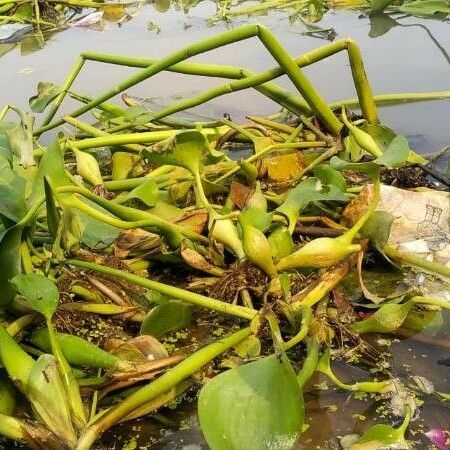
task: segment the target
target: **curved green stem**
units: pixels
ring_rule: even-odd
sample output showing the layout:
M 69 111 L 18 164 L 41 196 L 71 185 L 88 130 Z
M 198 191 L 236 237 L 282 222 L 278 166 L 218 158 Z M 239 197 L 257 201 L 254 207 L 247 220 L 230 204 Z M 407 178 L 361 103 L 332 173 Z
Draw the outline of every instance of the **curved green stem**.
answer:
M 250 320 L 256 316 L 257 311 L 244 307 L 227 303 L 179 288 L 148 279 L 142 277 L 105 266 L 93 263 L 75 260 L 67 260 L 64 263 L 98 272 L 125 280 L 143 287 L 186 302 L 198 306 L 210 309 L 222 313 Z
M 89 425 L 79 440 L 76 450 L 87 450 L 91 448 L 93 444 L 101 434 L 138 408 L 154 399 L 160 395 L 168 391 L 192 375 L 213 359 L 223 353 L 249 336 L 251 332 L 250 328 L 245 328 L 241 330 L 214 342 L 189 356 L 183 361 L 176 366 L 166 372 L 154 381 L 136 392 L 132 394 L 119 404 L 111 408 L 94 422 Z

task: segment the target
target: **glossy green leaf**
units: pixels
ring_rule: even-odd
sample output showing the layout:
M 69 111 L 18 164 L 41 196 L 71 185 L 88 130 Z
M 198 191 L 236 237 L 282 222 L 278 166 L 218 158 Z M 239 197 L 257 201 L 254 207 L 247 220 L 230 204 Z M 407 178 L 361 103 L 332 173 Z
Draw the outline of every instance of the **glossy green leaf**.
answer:
M 383 304 L 373 315 L 366 319 L 358 322 L 353 323 L 351 327 L 354 332 L 359 333 L 391 333 L 401 327 L 407 317 L 410 310 L 413 306 L 412 301 L 400 304 Z
M 199 394 L 198 409 L 201 428 L 211 450 L 264 450 L 268 449 L 289 450 L 294 449 L 298 438 L 302 430 L 304 418 L 304 405 L 301 391 L 291 364 L 285 355 L 273 355 L 227 371 L 215 377 L 204 386 Z
M 29 206 L 33 205 L 44 193 L 44 177 L 49 177 L 52 183 L 55 188 L 72 184 L 69 179 L 66 173 L 63 156 L 58 139 L 55 139 L 48 147 L 45 152 L 40 161 L 32 193 L 27 200 Z
M 270 227 L 272 220 L 273 214 L 265 212 L 265 211 L 255 207 L 252 207 L 247 209 L 242 212 L 239 217 L 239 222 L 244 226 L 252 226 L 264 232 Z
M 58 86 L 53 83 L 49 82 L 39 82 L 37 88 L 37 94 L 29 99 L 29 103 L 30 107 L 33 112 L 42 113 L 49 104 L 61 93 L 62 89 Z
M 403 136 L 398 135 L 389 144 L 383 155 L 376 159 L 375 162 L 378 164 L 383 165 L 389 168 L 395 168 L 402 167 L 407 161 L 408 157 L 410 153 L 409 145 L 407 139 Z
M 322 164 L 317 166 L 314 170 L 314 175 L 325 185 L 332 185 L 344 192 L 346 192 L 347 188 L 347 184 L 345 179 L 342 174 L 338 171 L 334 169 L 327 164 Z
M 144 319 L 141 326 L 141 334 L 149 334 L 156 337 L 161 336 L 169 332 L 184 328 L 190 323 L 192 316 L 192 308 L 188 305 L 174 300 L 158 305 L 149 312 Z
M 322 201 L 348 201 L 342 191 L 333 185 L 327 186 L 323 186 L 321 182 L 315 177 L 310 177 L 297 185 L 294 189 L 290 190 L 285 201 L 275 210 L 284 215 L 288 220 L 289 231 L 292 233 L 298 218 L 302 210 L 306 208 L 311 202 Z
M 59 293 L 57 288 L 54 283 L 44 276 L 39 274 L 32 273 L 30 274 L 20 274 L 15 276 L 11 281 L 19 293 L 23 295 L 32 308 L 43 315 L 46 319 L 50 319 L 56 310 L 59 299 Z
M 157 185 L 153 180 L 149 179 L 128 193 L 121 199 L 121 204 L 132 199 L 139 199 L 148 206 L 151 207 L 155 206 L 158 201 L 160 196 L 160 192 Z
M 198 169 L 204 156 L 209 150 L 208 142 L 201 132 L 192 130 L 181 132 L 170 138 L 154 145 L 149 149 L 144 149 L 142 155 L 151 162 L 160 165 L 172 165 L 182 167 L 194 174 Z
M 410 449 L 411 447 L 405 438 L 405 433 L 410 421 L 410 414 L 408 410 L 404 421 L 400 427 L 396 428 L 383 424 L 377 424 L 368 429 L 355 443 L 351 445 L 349 450 L 378 450 L 390 448 L 395 449 Z

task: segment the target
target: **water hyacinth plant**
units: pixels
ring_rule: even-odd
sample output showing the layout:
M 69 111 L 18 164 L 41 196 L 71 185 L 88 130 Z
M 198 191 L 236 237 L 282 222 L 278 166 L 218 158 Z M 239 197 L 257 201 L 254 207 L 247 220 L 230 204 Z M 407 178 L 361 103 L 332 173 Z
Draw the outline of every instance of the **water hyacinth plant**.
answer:
M 247 25 L 199 42 L 158 60 L 83 53 L 61 88 L 46 82 L 31 103 L 35 110 L 48 111 L 38 127 L 32 128 L 33 119 L 8 106 L 0 113 L 0 308 L 0 434 L 34 448 L 61 448 L 86 450 L 103 445 L 102 436 L 110 429 L 140 417 L 155 417 L 164 422 L 165 407 L 198 398 L 198 418 L 205 440 L 211 449 L 296 449 L 308 429 L 309 400 L 320 376 L 338 392 L 375 399 L 385 405 L 393 402 L 400 383 L 369 339 L 371 334 L 397 335 L 440 323 L 434 315 L 449 308 L 447 301 L 412 289 L 373 295 L 362 281 L 372 261 L 387 265 L 386 258 L 425 268 L 442 277 L 449 273 L 445 265 L 404 257 L 388 243 L 390 220 L 379 221 L 380 194 L 385 173 L 429 163 L 410 148 L 407 140 L 381 124 L 358 47 L 350 40 L 337 41 L 294 59 L 270 31 L 261 25 Z M 227 83 L 153 112 L 124 93 L 135 85 L 165 70 L 186 74 L 230 79 Z M 176 114 L 224 94 L 252 88 L 278 103 L 284 110 L 270 117 L 251 117 L 249 124 L 236 123 L 229 117 L 210 122 L 187 122 Z M 342 105 L 330 107 L 301 68 L 344 50 L 348 53 L 362 118 L 355 118 Z M 256 36 L 276 61 L 276 67 L 258 74 L 242 68 L 186 62 L 187 58 Z M 75 91 L 77 77 L 87 60 L 139 68 L 136 73 L 94 99 Z M 381 448 L 385 444 L 407 444 L 411 411 L 406 407 L 392 416 L 401 426 L 375 425 L 354 441 L 351 448 Z M 342 220 L 344 208 L 359 201 L 358 193 L 367 187 L 373 193 L 350 226 Z M 339 372 L 333 361 L 370 367 L 361 381 Z M 82 104 L 64 117 L 57 115 L 67 94 Z M 297 90 L 289 93 L 273 81 L 286 73 Z M 355 274 L 362 284 L 357 299 L 345 289 Z M 46 146 L 45 132 L 59 130 L 56 140 Z M 16 388 L 26 400 L 24 409 L 16 406 Z M 241 159 L 234 157 L 234 149 L 246 149 Z M 113 102 L 118 93 L 123 93 L 124 105 Z M 444 386 L 436 397 L 445 403 Z

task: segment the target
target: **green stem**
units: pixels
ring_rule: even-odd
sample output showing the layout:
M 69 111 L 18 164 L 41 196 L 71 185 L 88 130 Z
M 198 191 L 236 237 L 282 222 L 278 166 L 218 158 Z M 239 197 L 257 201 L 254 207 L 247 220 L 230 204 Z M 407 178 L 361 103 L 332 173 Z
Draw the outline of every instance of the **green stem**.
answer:
M 59 368 L 67 392 L 70 405 L 73 414 L 73 418 L 77 429 L 82 429 L 86 424 L 86 418 L 78 384 L 74 376 L 70 366 L 65 358 L 58 342 L 52 322 L 51 318 L 46 318 L 46 322 L 50 344 L 51 346 L 52 352 L 59 364 Z
M 269 52 L 277 61 L 315 113 L 323 122 L 331 132 L 338 133 L 342 125 L 323 99 L 299 68 L 295 62 L 269 30 L 263 26 L 256 24 L 249 24 L 238 29 L 227 31 L 211 38 L 206 39 L 175 52 L 157 62 L 120 83 L 114 88 L 106 92 L 89 103 L 73 112 L 69 115 L 76 118 L 127 89 L 190 57 L 233 43 L 257 36 Z M 36 131 L 37 134 L 63 124 L 63 120 L 58 120 Z
M 297 376 L 298 382 L 302 389 L 306 383 L 311 377 L 315 372 L 319 357 L 320 345 L 319 341 L 316 336 L 312 336 L 308 341 L 307 346 L 307 354 L 302 367 L 300 371 Z
M 301 305 L 300 309 L 302 316 L 301 324 L 299 332 L 288 341 L 284 345 L 285 351 L 293 347 L 302 341 L 307 337 L 312 319 L 313 316 L 311 307 Z
M 76 450 L 89 450 L 101 434 L 138 408 L 171 389 L 199 370 L 213 359 L 223 353 L 249 336 L 251 332 L 250 328 L 245 328 L 228 336 L 212 343 L 191 355 L 172 369 L 170 369 L 154 381 L 131 395 L 122 402 L 111 408 L 99 418 L 94 423 L 90 424 L 79 440 Z
M 391 259 L 398 260 L 402 263 L 409 265 L 415 266 L 430 272 L 441 275 L 445 277 L 450 278 L 450 268 L 445 266 L 442 264 L 426 260 L 420 257 L 415 256 L 410 254 L 401 252 L 391 246 L 387 245 L 383 249 L 384 253 Z
M 244 307 L 227 303 L 179 288 L 148 279 L 129 273 L 98 264 L 75 260 L 68 260 L 64 263 L 91 270 L 125 280 L 143 287 L 186 302 L 194 305 L 206 308 L 222 313 L 250 320 L 256 316 L 257 311 Z
M 419 93 L 413 93 L 407 92 L 403 93 L 383 94 L 375 95 L 373 96 L 374 102 L 378 105 L 385 105 L 425 101 L 438 100 L 450 98 L 450 90 L 445 91 L 434 91 Z M 350 107 L 355 107 L 359 106 L 359 99 L 346 99 L 329 104 L 331 109 L 337 109 L 343 106 Z

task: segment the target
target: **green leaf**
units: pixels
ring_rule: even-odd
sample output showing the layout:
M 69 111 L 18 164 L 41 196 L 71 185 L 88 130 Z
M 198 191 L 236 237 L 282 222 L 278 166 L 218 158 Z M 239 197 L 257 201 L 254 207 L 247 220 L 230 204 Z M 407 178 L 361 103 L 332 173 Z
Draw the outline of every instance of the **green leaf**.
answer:
M 38 171 L 34 184 L 32 193 L 27 200 L 29 206 L 34 204 L 44 193 L 44 177 L 49 177 L 52 183 L 55 188 L 72 184 L 67 176 L 63 157 L 58 139 L 55 139 L 47 149 L 41 159 L 39 164 Z
M 298 218 L 302 210 L 306 208 L 311 202 L 322 201 L 348 201 L 342 191 L 333 185 L 327 186 L 323 186 L 319 180 L 313 176 L 300 183 L 288 193 L 287 197 L 283 204 L 276 209 L 276 211 L 286 216 L 288 220 L 289 231 L 292 233 Z
M 264 232 L 270 227 L 272 220 L 273 214 L 264 211 L 258 208 L 254 207 L 250 207 L 242 212 L 239 216 L 239 221 L 242 226 L 252 226 Z
M 32 308 L 43 315 L 49 321 L 58 306 L 59 294 L 57 286 L 43 275 L 32 273 L 29 274 L 20 274 L 15 276 L 11 281 L 19 293 L 23 295 Z
M 124 203 L 130 200 L 135 198 L 140 200 L 148 206 L 151 207 L 155 206 L 158 201 L 160 196 L 160 192 L 157 185 L 153 180 L 149 179 L 140 185 L 135 188 L 124 196 L 121 199 L 120 203 Z
M 188 305 L 178 301 L 173 300 L 159 305 L 154 308 L 147 314 L 142 323 L 141 328 L 141 334 L 149 334 L 156 337 L 161 336 L 169 332 L 184 328 L 190 323 L 192 316 L 192 308 Z
M 444 326 L 445 322 L 443 312 L 440 310 L 421 310 L 411 309 L 401 327 L 417 333 L 424 332 L 429 335 L 434 335 Z
M 338 171 L 334 169 L 328 164 L 322 164 L 317 166 L 314 170 L 314 174 L 323 184 L 328 185 L 332 185 L 344 192 L 348 191 L 347 190 L 347 184 L 345 179 L 342 174 Z
M 34 117 L 28 113 L 24 113 L 17 109 L 14 109 L 18 114 L 21 120 L 19 124 L 15 125 L 15 127 L 10 129 L 6 129 L 5 133 L 9 141 L 10 147 L 20 160 L 20 164 L 24 167 L 33 166 L 35 162 L 33 154 L 33 133 Z
M 72 424 L 69 400 L 59 372 L 58 363 L 54 356 L 45 354 L 39 357 L 32 368 L 27 382 L 26 391 L 28 397 L 33 406 L 33 410 L 42 422 L 54 433 L 64 439 L 64 442 L 70 443 L 74 445 L 76 438 L 75 431 Z
M 53 191 L 52 190 L 48 178 L 45 178 L 44 181 L 45 199 L 47 222 L 48 229 L 51 236 L 55 239 L 57 235 L 57 231 L 59 227 L 60 219 L 60 215 L 57 209 L 56 203 L 54 197 Z
M 282 354 L 267 357 L 227 371 L 215 377 L 203 387 L 199 395 L 198 410 L 201 428 L 211 450 L 264 450 L 268 449 L 287 450 L 294 449 L 304 423 L 304 405 L 302 393 L 291 365 L 286 356 Z
M 11 185 L 0 184 L 0 214 L 13 221 L 13 222 L 17 222 L 27 213 L 27 208 L 23 193 L 19 192 L 10 186 Z
M 193 130 L 181 132 L 172 137 L 154 145 L 149 149 L 144 149 L 142 155 L 151 162 L 160 165 L 172 165 L 182 167 L 194 173 L 199 169 L 203 156 L 209 152 L 208 142 L 202 133 L 198 131 Z
M 366 319 L 352 324 L 351 329 L 357 333 L 391 333 L 400 328 L 408 315 L 409 312 L 413 305 L 412 301 L 400 304 L 383 304 L 373 315 Z
M 49 82 L 39 82 L 37 88 L 37 94 L 29 99 L 29 103 L 30 107 L 33 112 L 42 113 L 48 105 L 61 93 L 62 89 L 58 86 L 53 83 Z
M 404 435 L 410 420 L 409 408 L 403 423 L 399 428 L 394 428 L 388 425 L 382 424 L 377 424 L 368 429 L 355 443 L 351 445 L 349 450 L 379 450 L 387 448 L 409 449 L 411 448 Z
M 260 355 L 261 349 L 261 343 L 258 337 L 254 335 L 250 335 L 248 338 L 242 341 L 235 346 L 235 350 L 238 355 L 242 358 L 254 358 Z
M 381 251 L 387 243 L 389 238 L 392 224 L 395 218 L 389 213 L 385 211 L 375 211 L 368 219 L 361 229 L 360 232 L 361 235 L 370 239 L 372 246 L 378 250 Z
M 364 162 L 360 163 L 352 162 L 348 162 L 336 156 L 333 156 L 330 161 L 330 166 L 337 170 L 354 170 L 362 172 L 367 174 L 373 177 L 378 173 L 379 167 L 373 162 Z
M 377 164 L 383 165 L 389 168 L 395 168 L 404 166 L 408 158 L 410 152 L 409 145 L 407 139 L 403 136 L 398 135 L 390 143 L 385 151 L 382 156 L 374 160 Z
M 409 14 L 416 15 L 433 15 L 439 13 L 450 14 L 450 4 L 448 0 L 416 0 L 416 1 L 405 3 L 399 7 L 399 11 Z

